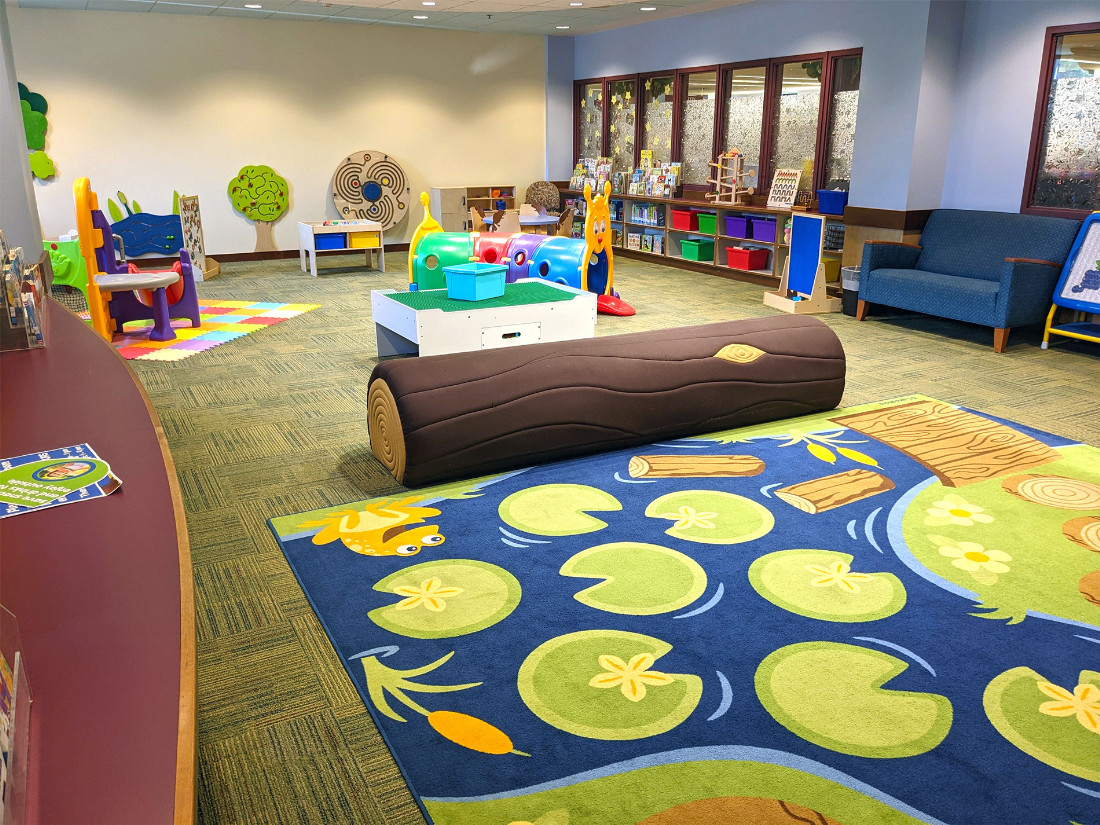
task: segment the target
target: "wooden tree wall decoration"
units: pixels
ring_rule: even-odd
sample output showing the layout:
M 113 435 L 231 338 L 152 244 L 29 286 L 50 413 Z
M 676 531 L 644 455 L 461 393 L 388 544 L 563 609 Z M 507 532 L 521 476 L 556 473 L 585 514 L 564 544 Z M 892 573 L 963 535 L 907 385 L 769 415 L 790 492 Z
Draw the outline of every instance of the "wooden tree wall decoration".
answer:
M 242 167 L 235 178 L 228 183 L 228 193 L 236 210 L 255 222 L 257 237 L 255 252 L 276 251 L 272 224 L 282 215 L 288 206 L 289 198 L 287 181 L 267 165 Z

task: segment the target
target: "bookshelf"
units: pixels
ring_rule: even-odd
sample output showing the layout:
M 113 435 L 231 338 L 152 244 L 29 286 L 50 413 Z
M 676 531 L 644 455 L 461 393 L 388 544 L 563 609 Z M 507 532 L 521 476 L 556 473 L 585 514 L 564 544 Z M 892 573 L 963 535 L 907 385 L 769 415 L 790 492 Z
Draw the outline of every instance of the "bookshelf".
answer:
M 470 207 L 477 207 L 487 214 L 500 209 L 509 210 L 516 210 L 516 187 L 512 185 L 488 185 L 490 186 L 431 187 L 429 207 L 432 214 L 442 225 L 445 231 L 477 231 L 482 228 L 470 226 Z
M 610 195 L 615 253 L 647 260 L 659 259 L 672 265 L 695 269 L 735 279 L 768 284 L 779 282 L 789 250 L 783 235 L 784 224 L 792 210 L 745 205 L 717 204 L 700 201 L 614 193 Z M 844 222 L 842 216 L 827 215 L 825 260 L 834 261 L 838 273 L 843 250 Z M 673 211 L 691 210 L 715 215 L 714 231 L 675 227 Z M 766 256 L 761 266 L 738 266 L 730 264 L 727 250 L 730 246 L 762 251 Z M 563 206 L 573 205 L 575 209 L 574 236 L 583 235 L 583 192 L 562 188 Z M 684 241 L 713 241 L 714 259 L 698 261 L 684 255 Z M 755 237 L 752 227 L 761 225 L 766 218 L 774 221 L 774 237 Z M 737 219 L 727 224 L 726 217 L 745 220 L 745 231 L 736 231 L 741 224 Z M 650 249 L 643 248 L 647 234 L 650 238 Z M 636 247 L 630 236 L 638 236 Z M 659 242 L 661 251 L 654 251 Z

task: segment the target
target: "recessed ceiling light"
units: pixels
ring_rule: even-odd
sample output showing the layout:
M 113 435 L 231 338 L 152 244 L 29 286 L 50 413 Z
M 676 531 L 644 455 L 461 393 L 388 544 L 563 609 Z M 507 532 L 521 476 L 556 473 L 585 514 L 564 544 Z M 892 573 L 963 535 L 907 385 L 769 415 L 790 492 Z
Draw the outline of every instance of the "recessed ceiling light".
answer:
M 425 20 L 429 19 L 427 15 L 415 15 L 414 14 L 413 19 L 418 20 Z
M 583 6 L 583 2 L 571 2 L 570 1 L 569 6 L 574 7 L 579 7 Z
M 263 5 L 259 4 L 245 4 L 244 8 L 251 9 L 261 9 Z
M 435 6 L 436 2 L 433 0 L 422 0 L 422 5 L 425 6 Z
M 557 28 L 555 29 L 564 30 L 571 28 L 567 25 L 560 25 L 555 27 Z
M 652 11 L 656 10 L 656 7 L 648 6 L 646 7 L 641 7 L 640 10 L 643 11 Z

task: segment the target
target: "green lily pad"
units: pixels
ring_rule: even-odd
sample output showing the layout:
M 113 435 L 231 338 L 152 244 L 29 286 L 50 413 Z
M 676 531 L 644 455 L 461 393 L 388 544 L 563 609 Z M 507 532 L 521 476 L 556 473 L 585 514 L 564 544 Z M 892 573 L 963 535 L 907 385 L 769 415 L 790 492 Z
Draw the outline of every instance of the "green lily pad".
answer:
M 534 714 L 551 726 L 582 737 L 604 740 L 634 740 L 667 732 L 685 721 L 697 706 L 702 693 L 702 680 L 695 675 L 660 672 L 669 681 L 665 684 L 647 685 L 641 698 L 633 701 L 624 694 L 621 684 L 595 688 L 591 683 L 594 677 L 610 672 L 601 665 L 601 657 L 615 657 L 623 663 L 630 663 L 643 654 L 653 658 L 652 672 L 658 667 L 660 658 L 672 651 L 672 646 L 656 637 L 616 630 L 587 630 L 560 636 L 543 643 L 528 656 L 519 670 L 518 687 L 522 699 Z
M 699 543 L 727 545 L 750 541 L 768 534 L 774 525 L 774 518 L 767 508 L 752 500 L 735 494 L 710 490 L 686 490 L 667 494 L 656 499 L 646 507 L 645 516 L 668 519 L 672 524 L 664 533 L 676 538 Z
M 1100 736 L 1086 729 L 1073 714 L 1062 716 L 1047 715 L 1039 710 L 1040 705 L 1053 701 L 1053 697 L 1040 690 L 1038 685 L 1049 681 L 1031 668 L 1015 667 L 1000 674 L 991 681 L 984 692 L 983 703 L 987 717 L 999 733 L 1016 747 L 1036 759 L 1056 769 L 1092 782 L 1100 782 Z M 1079 677 L 1079 684 L 1092 684 L 1100 691 L 1100 673 L 1083 669 Z M 1063 685 L 1058 686 L 1072 693 L 1076 685 Z
M 782 609 L 806 617 L 835 622 L 860 622 L 881 619 L 898 612 L 906 603 L 906 591 L 901 581 L 892 574 L 880 572 L 869 573 L 849 569 L 853 558 L 850 554 L 830 550 L 793 549 L 770 553 L 759 558 L 749 567 L 748 576 L 753 588 L 764 598 Z
M 907 669 L 909 664 L 887 653 L 851 645 L 821 641 L 795 644 L 783 647 L 766 657 L 756 671 L 755 684 L 758 698 L 775 720 L 805 740 L 837 752 L 871 758 L 895 758 L 922 754 L 934 748 L 945 738 L 952 724 L 953 712 L 950 700 L 937 694 L 883 689 L 884 684 Z
M 396 603 L 370 611 L 368 616 L 376 625 L 401 635 L 423 639 L 448 638 L 477 632 L 496 624 L 511 614 L 521 600 L 521 586 L 513 575 L 501 567 L 481 561 L 465 559 L 444 559 L 415 565 L 395 572 L 376 583 L 372 589 L 393 594 L 400 600 Z M 406 588 L 406 593 L 395 592 L 395 588 Z
M 501 519 L 510 526 L 531 534 L 546 536 L 562 536 L 577 535 L 597 531 L 607 526 L 605 522 L 587 514 L 587 511 L 617 511 L 622 509 L 620 502 L 613 496 L 595 487 L 573 484 L 545 484 L 524 489 L 510 495 L 500 503 L 498 510 Z
M 658 545 L 635 542 L 619 542 L 601 545 L 584 550 L 566 561 L 560 570 L 561 575 L 582 578 L 597 578 L 603 581 L 577 593 L 573 598 L 589 607 L 624 615 L 655 615 L 681 609 L 698 599 L 706 590 L 707 576 L 702 567 L 687 555 Z

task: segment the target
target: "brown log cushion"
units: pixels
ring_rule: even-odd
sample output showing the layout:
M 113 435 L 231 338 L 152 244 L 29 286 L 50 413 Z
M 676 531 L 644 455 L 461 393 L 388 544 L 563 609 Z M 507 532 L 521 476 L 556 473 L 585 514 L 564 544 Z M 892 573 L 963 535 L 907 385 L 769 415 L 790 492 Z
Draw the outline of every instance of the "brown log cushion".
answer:
M 427 357 L 389 360 L 376 365 L 369 383 L 369 429 L 372 451 L 401 484 L 412 486 L 491 473 L 583 454 L 742 426 L 831 409 L 839 404 L 844 389 L 845 354 L 834 332 L 819 320 L 803 316 L 780 316 L 557 343 Z

